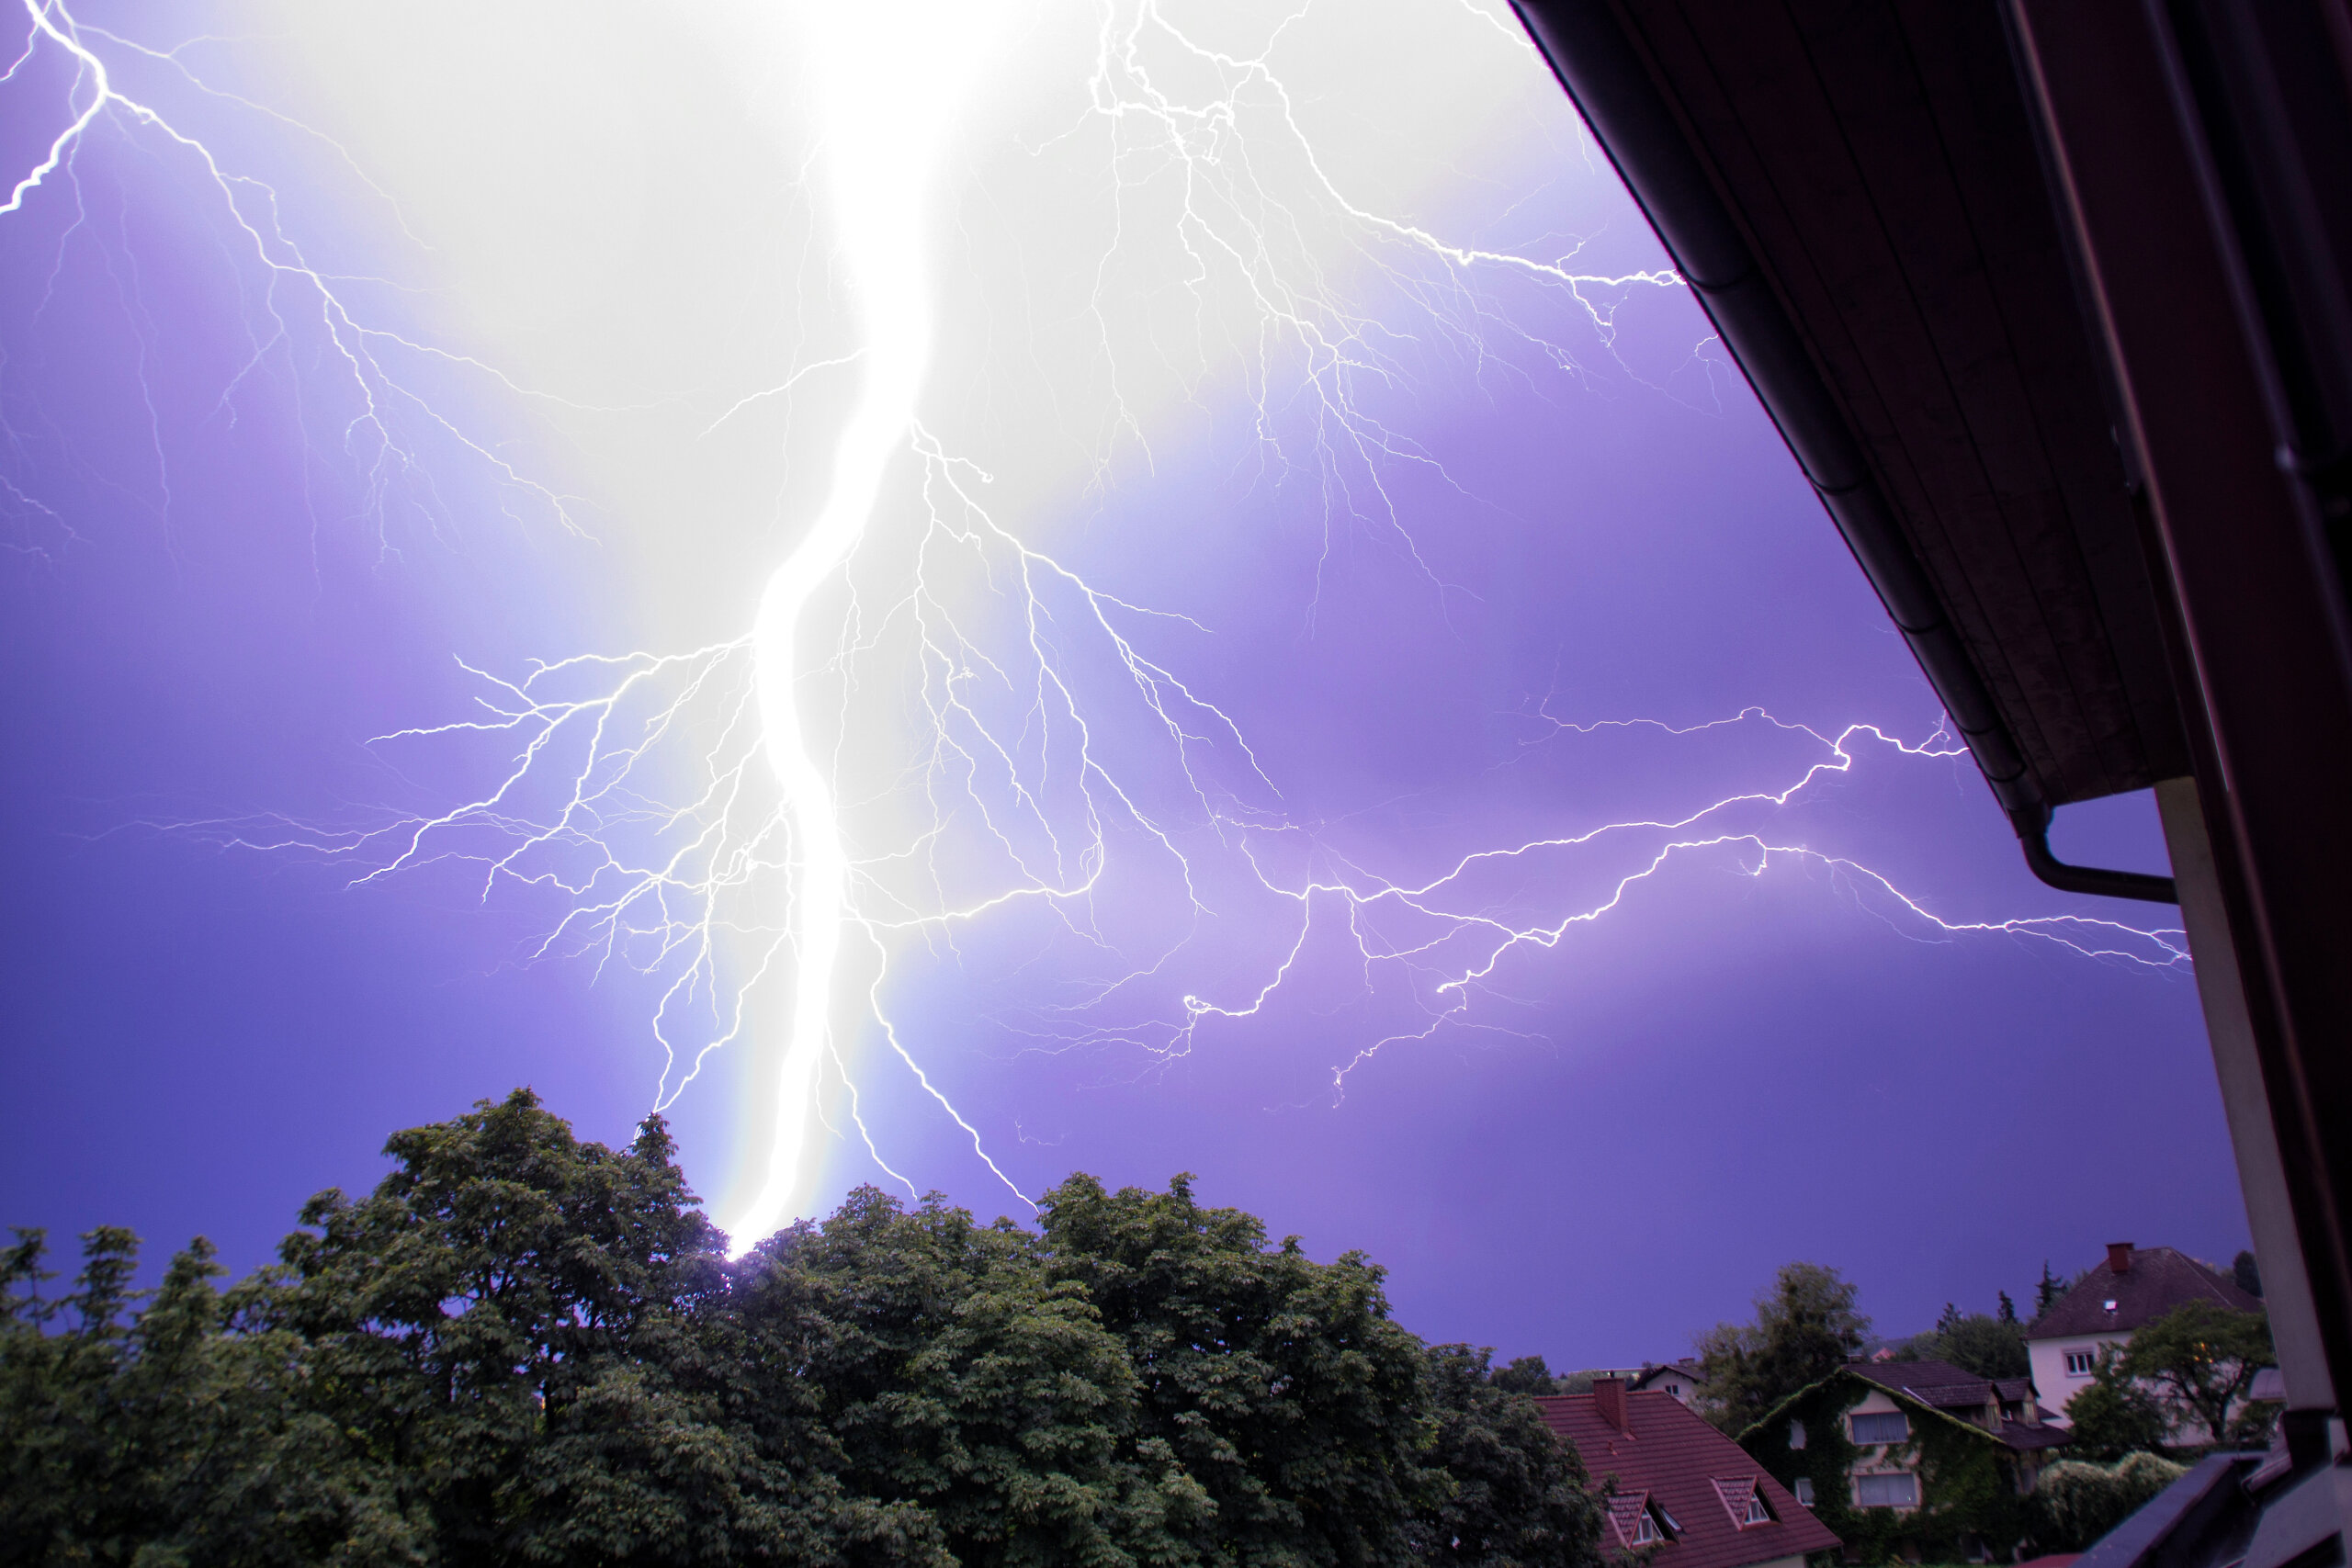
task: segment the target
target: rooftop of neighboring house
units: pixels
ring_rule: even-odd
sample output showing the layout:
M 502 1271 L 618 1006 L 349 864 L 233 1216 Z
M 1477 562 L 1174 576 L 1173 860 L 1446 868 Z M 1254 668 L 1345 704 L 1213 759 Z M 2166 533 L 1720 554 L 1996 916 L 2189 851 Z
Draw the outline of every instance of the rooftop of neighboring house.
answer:
M 2030 1378 L 1989 1380 L 1941 1360 L 1886 1361 L 1856 1359 L 1848 1362 L 1829 1382 L 1847 1377 L 1883 1389 L 1900 1402 L 1913 1402 L 1985 1430 L 2013 1450 L 2030 1452 L 2063 1446 L 2072 1440 L 2066 1429 L 2052 1423 L 2052 1414 L 2039 1404 Z M 1792 1395 L 1758 1422 L 1758 1426 L 1780 1418 L 1794 1401 L 1809 1396 L 1810 1390 Z
M 1889 1360 L 1849 1361 L 1849 1367 L 1860 1377 L 1887 1389 L 1902 1392 L 1937 1408 L 1980 1408 L 1996 1399 L 2005 1405 L 2018 1405 L 2035 1399 L 2035 1388 L 2030 1377 L 1990 1380 L 1947 1362 L 1933 1360 Z
M 1537 1403 L 1551 1431 L 1576 1450 L 1596 1484 L 1614 1479 L 1603 1546 L 1613 1557 L 1654 1550 L 1643 1538 L 1645 1516 L 1665 1540 L 1655 1544 L 1651 1568 L 1733 1568 L 1838 1548 L 1842 1543 L 1740 1447 L 1668 1393 L 1629 1392 L 1620 1381 L 1599 1382 L 1592 1393 L 1538 1397 Z M 1764 1517 L 1750 1519 L 1752 1501 L 1760 1499 Z
M 1635 1375 L 1629 1379 L 1629 1386 L 1635 1391 L 1646 1390 L 1669 1375 L 1681 1378 L 1694 1388 L 1705 1388 L 1707 1381 L 1695 1357 L 1685 1357 L 1670 1362 L 1646 1365 Z
M 2107 1259 L 2091 1269 L 2027 1328 L 2029 1341 L 2133 1331 L 2188 1302 L 2201 1300 L 2235 1310 L 2254 1310 L 2262 1304 L 2225 1274 L 2171 1247 L 2137 1247 L 2129 1243 L 2110 1244 Z

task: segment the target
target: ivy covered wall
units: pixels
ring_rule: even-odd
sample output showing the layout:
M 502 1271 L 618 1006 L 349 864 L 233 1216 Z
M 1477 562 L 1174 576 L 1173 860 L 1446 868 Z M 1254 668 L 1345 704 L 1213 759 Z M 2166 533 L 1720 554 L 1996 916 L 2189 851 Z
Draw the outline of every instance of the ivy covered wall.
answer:
M 1815 1517 L 1845 1542 L 1847 1560 L 1869 1565 L 1906 1562 L 1959 1562 L 1987 1554 L 1999 1562 L 2012 1559 L 2028 1533 L 2029 1517 L 2015 1457 L 1996 1434 L 1844 1371 L 1793 1394 L 1737 1438 L 1743 1448 L 1793 1493 L 1801 1477 L 1810 1481 Z M 1922 1504 L 1915 1509 L 1855 1506 L 1852 1475 L 1856 1465 L 1883 1452 L 1887 1461 L 1911 1469 L 1917 1476 Z M 1846 1415 L 1873 1393 L 1888 1394 L 1909 1418 L 1910 1438 L 1905 1442 L 1862 1447 L 1850 1440 Z M 1792 1423 L 1803 1426 L 1804 1446 L 1792 1445 Z

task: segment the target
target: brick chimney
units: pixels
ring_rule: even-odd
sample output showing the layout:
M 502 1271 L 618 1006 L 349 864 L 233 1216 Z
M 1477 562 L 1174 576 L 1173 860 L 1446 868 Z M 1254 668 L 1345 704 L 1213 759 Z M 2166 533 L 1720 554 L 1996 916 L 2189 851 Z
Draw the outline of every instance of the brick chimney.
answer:
M 2108 1262 L 2112 1274 L 2120 1276 L 2129 1271 L 2133 1246 L 2129 1242 L 2108 1243 Z
M 1597 1378 L 1592 1385 L 1597 1413 L 1612 1427 L 1628 1437 L 1632 1436 L 1628 1413 L 1626 1384 L 1622 1378 Z

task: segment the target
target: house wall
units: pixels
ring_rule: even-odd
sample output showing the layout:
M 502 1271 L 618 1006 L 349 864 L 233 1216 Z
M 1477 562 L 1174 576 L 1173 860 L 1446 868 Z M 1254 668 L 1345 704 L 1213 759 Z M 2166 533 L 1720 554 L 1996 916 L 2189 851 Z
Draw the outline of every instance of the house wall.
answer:
M 2095 1355 L 2103 1346 L 2129 1344 L 2129 1333 L 2086 1336 L 2028 1341 L 2032 1380 L 2042 1403 L 2056 1412 L 2058 1426 L 2071 1426 L 2065 1412 L 2075 1394 L 2093 1382 L 2089 1374 L 2071 1375 L 2065 1371 L 2064 1357 L 2070 1351 L 2088 1351 Z
M 1895 1444 L 1891 1449 L 1875 1446 L 1859 1446 L 1849 1473 L 1848 1505 L 1860 1506 L 1853 1479 L 1864 1475 L 1916 1472 L 1918 1467 L 1917 1448 Z M 1904 1414 L 1915 1426 L 1918 1417 L 1884 1391 L 1873 1390 L 1858 1403 L 1849 1407 L 1844 1414 L 1849 1422 L 1853 1416 L 1894 1413 Z

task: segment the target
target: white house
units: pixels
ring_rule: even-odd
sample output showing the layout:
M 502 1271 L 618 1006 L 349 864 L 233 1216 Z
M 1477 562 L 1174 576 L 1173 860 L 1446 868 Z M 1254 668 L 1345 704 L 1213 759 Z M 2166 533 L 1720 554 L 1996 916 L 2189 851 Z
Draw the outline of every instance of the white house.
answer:
M 2203 1300 L 2234 1310 L 2259 1309 L 2261 1303 L 2219 1271 L 2170 1247 L 2136 1248 L 2130 1243 L 2110 1243 L 2106 1261 L 2092 1269 L 2026 1329 L 2033 1382 L 2043 1401 L 2055 1408 L 2057 1421 L 2066 1425 L 2066 1408 L 2075 1394 L 2089 1385 L 2103 1348 L 2129 1344 L 2133 1331 L 2190 1301 Z

